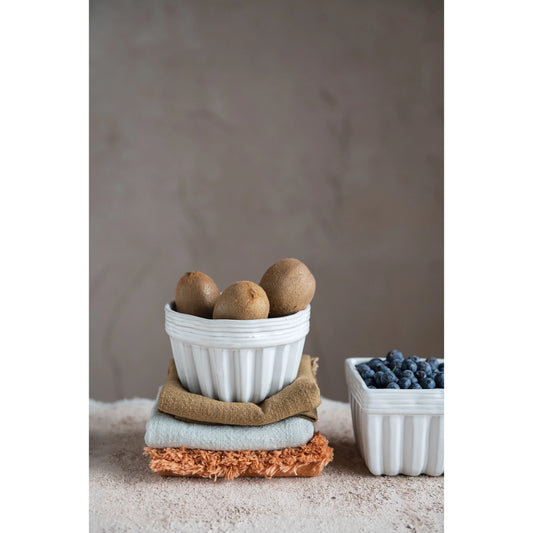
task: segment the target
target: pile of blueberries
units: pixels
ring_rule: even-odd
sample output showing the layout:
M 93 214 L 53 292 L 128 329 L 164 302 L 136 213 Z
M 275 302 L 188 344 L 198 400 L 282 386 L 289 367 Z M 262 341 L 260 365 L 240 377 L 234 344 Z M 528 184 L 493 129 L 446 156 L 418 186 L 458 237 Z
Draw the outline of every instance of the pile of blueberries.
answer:
M 429 357 L 424 361 L 415 355 L 405 358 L 399 350 L 393 350 L 387 353 L 386 360 L 375 358 L 366 363 L 355 366 L 368 388 L 373 389 L 427 389 L 444 388 L 444 363 L 439 363 L 435 357 Z

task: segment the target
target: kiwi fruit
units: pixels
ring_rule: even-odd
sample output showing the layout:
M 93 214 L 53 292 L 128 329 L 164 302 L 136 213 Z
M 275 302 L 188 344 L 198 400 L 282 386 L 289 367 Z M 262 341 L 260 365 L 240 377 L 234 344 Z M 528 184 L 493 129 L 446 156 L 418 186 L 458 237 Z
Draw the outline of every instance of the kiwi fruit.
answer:
M 264 290 L 258 285 L 250 281 L 239 281 L 227 287 L 216 301 L 213 312 L 213 319 L 231 319 L 242 320 L 263 319 L 268 318 L 270 305 L 268 298 Z
M 269 317 L 279 317 L 293 314 L 306 308 L 311 301 L 315 293 L 316 286 L 316 282 L 314 277 L 307 266 L 302 262 L 294 258 L 286 258 L 277 262 L 267 269 L 260 282 L 260 286 L 264 289 L 268 297 L 270 305 Z
M 177 283 L 175 294 L 175 305 L 178 312 L 205 318 L 212 318 L 214 305 L 220 295 L 220 291 L 214 281 L 207 275 L 198 271 L 191 271 L 182 276 Z

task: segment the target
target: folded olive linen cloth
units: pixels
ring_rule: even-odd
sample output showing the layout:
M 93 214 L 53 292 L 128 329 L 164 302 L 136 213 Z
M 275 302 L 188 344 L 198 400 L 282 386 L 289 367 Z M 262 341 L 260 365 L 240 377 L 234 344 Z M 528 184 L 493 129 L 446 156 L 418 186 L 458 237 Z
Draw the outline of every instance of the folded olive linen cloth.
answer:
M 266 399 L 260 404 L 249 402 L 225 402 L 189 392 L 181 384 L 178 377 L 174 360 L 170 361 L 167 380 L 162 389 L 159 397 L 158 408 L 162 412 L 173 415 L 180 420 L 188 422 L 197 422 L 217 424 L 248 426 L 259 426 L 280 421 L 292 416 L 298 416 L 316 422 L 317 418 L 316 408 L 321 404 L 320 392 L 316 378 L 316 371 L 318 367 L 318 358 L 312 358 L 308 355 L 303 355 L 296 379 L 277 393 Z
M 324 436 L 316 431 L 311 440 L 303 446 L 271 451 L 255 450 L 233 451 L 211 451 L 198 449 L 178 448 L 169 448 L 159 449 L 148 447 L 144 448 L 144 454 L 150 458 L 149 463 L 151 470 L 162 476 L 175 476 L 232 479 L 239 477 L 263 477 L 269 479 L 273 477 L 313 477 L 319 475 L 323 469 L 333 458 L 333 450 Z

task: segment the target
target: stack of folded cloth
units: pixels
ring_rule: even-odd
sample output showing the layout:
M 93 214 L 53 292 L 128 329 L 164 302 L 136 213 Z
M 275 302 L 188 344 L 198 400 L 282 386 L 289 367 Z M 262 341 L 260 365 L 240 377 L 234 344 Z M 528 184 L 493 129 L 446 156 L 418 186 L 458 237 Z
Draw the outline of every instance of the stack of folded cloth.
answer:
M 280 391 L 258 404 L 250 402 L 224 402 L 187 391 L 180 382 L 174 361 L 170 362 L 167 381 L 160 389 L 146 428 L 144 454 L 150 457 L 150 468 L 160 475 L 233 479 L 237 477 L 310 477 L 318 475 L 333 458 L 333 449 L 328 446 L 328 442 L 319 432 L 315 432 L 313 423 L 317 421 L 317 408 L 321 401 L 319 388 L 316 379 L 317 359 L 303 354 L 296 379 Z

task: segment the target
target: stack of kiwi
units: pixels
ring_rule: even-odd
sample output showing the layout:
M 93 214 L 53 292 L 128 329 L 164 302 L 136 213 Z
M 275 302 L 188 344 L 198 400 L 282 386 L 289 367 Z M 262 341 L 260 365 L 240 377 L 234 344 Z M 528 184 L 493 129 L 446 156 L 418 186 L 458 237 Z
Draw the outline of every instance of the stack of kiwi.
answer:
M 266 270 L 259 284 L 249 281 L 239 281 L 230 285 L 221 294 L 216 284 L 208 275 L 197 271 L 188 272 L 178 280 L 175 295 L 175 307 L 178 312 L 209 319 L 251 320 L 281 317 L 293 314 L 306 308 L 313 298 L 316 287 L 315 278 L 304 263 L 294 258 L 285 258 L 275 263 Z

